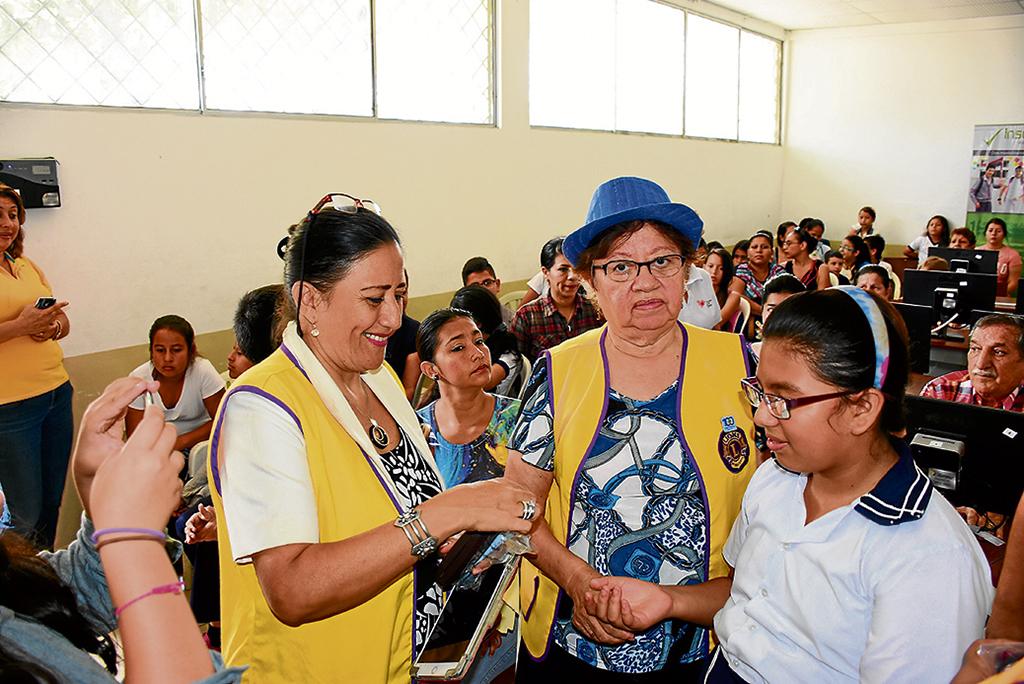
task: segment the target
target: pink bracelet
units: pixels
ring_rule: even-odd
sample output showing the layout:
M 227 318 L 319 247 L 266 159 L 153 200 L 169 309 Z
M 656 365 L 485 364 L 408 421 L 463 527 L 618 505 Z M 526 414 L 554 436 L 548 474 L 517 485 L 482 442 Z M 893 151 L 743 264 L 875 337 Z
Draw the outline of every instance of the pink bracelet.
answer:
M 115 609 L 115 618 L 119 619 L 124 610 L 139 601 L 151 596 L 163 594 L 180 594 L 184 591 L 185 587 L 183 580 L 179 580 L 178 582 L 155 587 L 144 593 L 128 601 L 119 607 Z

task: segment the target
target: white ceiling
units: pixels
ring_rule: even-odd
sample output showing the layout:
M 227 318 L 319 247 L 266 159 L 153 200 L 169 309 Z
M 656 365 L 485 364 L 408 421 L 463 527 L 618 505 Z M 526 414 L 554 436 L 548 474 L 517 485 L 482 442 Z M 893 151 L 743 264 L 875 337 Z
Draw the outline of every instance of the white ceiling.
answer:
M 790 30 L 874 25 L 1024 14 L 1024 0 L 713 0 L 715 4 Z

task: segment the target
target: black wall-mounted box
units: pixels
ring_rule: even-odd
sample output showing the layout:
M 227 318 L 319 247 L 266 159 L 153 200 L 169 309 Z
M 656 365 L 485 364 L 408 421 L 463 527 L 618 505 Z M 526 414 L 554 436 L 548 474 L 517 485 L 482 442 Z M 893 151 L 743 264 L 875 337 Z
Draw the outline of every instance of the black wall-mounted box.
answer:
M 57 172 L 58 162 L 52 158 L 0 160 L 0 182 L 18 190 L 26 208 L 60 207 L 61 203 Z

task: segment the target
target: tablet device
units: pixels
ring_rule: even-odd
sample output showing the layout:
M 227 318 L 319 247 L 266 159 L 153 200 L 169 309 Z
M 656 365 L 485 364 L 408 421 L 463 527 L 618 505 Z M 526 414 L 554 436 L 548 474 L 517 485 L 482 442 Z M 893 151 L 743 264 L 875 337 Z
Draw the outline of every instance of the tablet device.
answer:
M 445 601 L 438 618 L 427 637 L 426 643 L 414 662 L 411 673 L 414 679 L 433 681 L 463 679 L 477 654 L 484 638 L 496 622 L 503 604 L 502 598 L 516 576 L 520 558 L 516 556 L 506 563 L 491 566 L 482 575 L 479 585 L 473 586 L 460 581 L 445 596 Z

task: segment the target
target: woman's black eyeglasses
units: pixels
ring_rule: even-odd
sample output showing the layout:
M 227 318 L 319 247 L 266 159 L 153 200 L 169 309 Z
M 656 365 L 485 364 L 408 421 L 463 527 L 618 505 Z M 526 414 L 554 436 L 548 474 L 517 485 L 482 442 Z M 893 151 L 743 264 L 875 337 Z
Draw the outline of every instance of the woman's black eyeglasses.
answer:
M 755 410 L 764 401 L 770 414 L 780 421 L 790 419 L 791 411 L 796 408 L 848 395 L 854 393 L 848 391 L 788 399 L 775 395 L 765 393 L 755 376 L 741 380 L 741 385 L 748 401 Z

